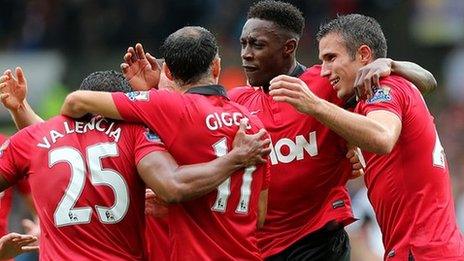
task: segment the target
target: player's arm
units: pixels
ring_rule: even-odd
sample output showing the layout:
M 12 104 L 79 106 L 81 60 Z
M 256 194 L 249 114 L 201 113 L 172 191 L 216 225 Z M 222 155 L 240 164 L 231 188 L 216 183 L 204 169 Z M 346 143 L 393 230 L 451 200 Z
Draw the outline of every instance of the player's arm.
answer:
M 150 153 L 140 160 L 137 166 L 139 174 L 149 188 L 153 189 L 158 196 L 163 200 L 169 203 L 173 203 L 180 202 L 201 196 L 213 190 L 232 174 L 241 168 L 266 162 L 266 158 L 270 152 L 269 144 L 271 140 L 267 139 L 263 140 L 266 133 L 263 129 L 255 135 L 245 135 L 245 124 L 242 122 L 233 143 L 233 149 L 225 155 L 207 163 L 203 163 L 183 166 L 179 166 L 171 155 L 167 152 L 154 152 Z
M 422 94 L 427 93 L 435 90 L 437 86 L 437 82 L 432 73 L 415 63 L 406 61 L 396 61 L 392 60 L 391 69 L 392 67 L 392 72 L 400 75 L 412 82 L 419 89 Z
M 24 235 L 16 233 L 10 233 L 0 238 L 0 260 L 8 259 L 12 258 L 20 254 L 33 251 L 37 251 L 40 247 L 36 245 L 31 245 L 38 241 L 36 237 L 29 235 Z
M 400 75 L 412 82 L 422 93 L 427 93 L 432 91 L 437 87 L 437 82 L 433 75 L 428 71 L 415 63 L 404 61 L 397 61 L 387 58 L 380 58 L 366 65 L 358 70 L 354 85 L 359 97 L 362 99 L 369 99 L 373 94 L 372 87 L 376 87 L 380 86 L 380 78 L 387 76 L 393 73 Z
M 397 141 L 402 127 L 401 121 L 397 115 L 391 112 L 384 110 L 372 111 L 365 116 L 347 111 L 327 101 L 320 99 L 320 103 L 311 114 L 321 122 L 350 143 L 355 145 L 364 150 L 379 154 L 385 154 L 390 153 Z
M 259 195 L 258 208 L 258 219 L 257 228 L 260 229 L 264 226 L 266 214 L 267 214 L 268 196 L 268 189 L 264 189 L 266 190 L 262 190 Z
M 122 118 L 113 100 L 111 93 L 107 92 L 89 91 L 79 90 L 71 93 L 67 96 L 61 109 L 61 114 L 74 118 L 78 118 L 82 117 L 88 113 L 96 115 L 100 115 L 108 118 L 115 119 L 122 119 Z
M 301 112 L 311 115 L 342 137 L 348 142 L 364 150 L 379 154 L 385 154 L 391 152 L 399 136 L 402 126 L 401 121 L 397 115 L 391 112 L 384 110 L 372 111 L 365 116 L 350 112 L 343 109 L 334 104 L 320 98 L 310 91 L 306 84 L 298 78 L 282 75 L 275 78 L 271 81 L 271 89 L 270 93 L 276 101 L 288 102 Z
M 0 99 L 2 103 L 9 111 L 17 128 L 21 129 L 30 125 L 44 121 L 33 110 L 26 100 L 27 94 L 27 81 L 21 68 L 17 67 L 15 70 L 16 77 L 11 70 L 6 70 L 0 78 Z

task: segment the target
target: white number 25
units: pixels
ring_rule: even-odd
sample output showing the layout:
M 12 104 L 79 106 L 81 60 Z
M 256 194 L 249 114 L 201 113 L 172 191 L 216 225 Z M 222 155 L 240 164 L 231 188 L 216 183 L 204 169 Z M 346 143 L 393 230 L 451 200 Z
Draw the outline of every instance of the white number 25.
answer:
M 118 150 L 115 143 L 100 143 L 88 147 L 86 152 L 87 156 L 87 164 L 90 175 L 90 182 L 95 186 L 101 185 L 110 187 L 114 194 L 114 204 L 110 207 L 94 205 L 100 222 L 110 224 L 116 223 L 123 219 L 128 209 L 129 201 L 128 189 L 125 181 L 119 173 L 112 169 L 103 169 L 101 163 L 101 159 L 107 157 L 114 157 L 118 156 Z M 92 208 L 88 206 L 75 208 L 75 205 L 83 190 L 86 179 L 86 165 L 80 152 L 76 149 L 72 147 L 59 147 L 49 152 L 49 167 L 52 168 L 56 163 L 65 162 L 69 164 L 71 171 L 71 177 L 68 186 L 57 207 L 54 214 L 54 219 L 56 226 L 65 226 L 79 224 L 89 223 L 91 218 Z

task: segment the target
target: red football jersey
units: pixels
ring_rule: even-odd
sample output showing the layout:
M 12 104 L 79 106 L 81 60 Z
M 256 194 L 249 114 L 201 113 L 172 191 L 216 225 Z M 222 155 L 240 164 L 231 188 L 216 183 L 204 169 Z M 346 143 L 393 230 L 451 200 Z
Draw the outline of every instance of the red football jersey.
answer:
M 345 185 L 351 173 L 351 166 L 345 156 L 347 151 L 346 142 L 333 132 L 312 117 L 298 112 L 295 108 L 286 103 L 275 102 L 270 95 L 257 88 L 247 87 L 233 88 L 229 93 L 231 99 L 246 107 L 260 118 L 271 137 L 273 145 L 273 150 L 270 155 L 271 161 L 271 180 L 269 188 L 268 210 L 264 227 L 259 234 L 259 245 L 265 258 L 281 252 L 303 237 L 321 228 L 329 222 L 334 220 L 344 224 L 354 222 L 349 196 Z M 335 92 L 326 79 L 320 77 L 320 66 L 313 66 L 305 71 L 300 77 L 316 95 L 329 101 L 340 104 Z
M 0 193 L 0 237 L 4 236 L 4 235 L 8 234 L 8 227 L 9 215 L 11 210 L 13 198 L 13 188 L 8 188 Z M 29 185 L 26 180 L 22 180 L 18 182 L 16 187 L 22 195 L 29 195 L 30 191 Z M 8 138 L 0 134 L 0 144 L 4 144 L 7 139 Z M 8 260 L 15 260 L 13 259 L 5 259 Z M 0 152 L 2 149 L 0 146 Z
M 11 210 L 13 198 L 13 188 L 9 188 L 0 193 L 0 237 L 8 233 L 8 227 L 9 215 Z M 30 189 L 27 180 L 22 180 L 17 183 L 15 187 L 21 194 L 25 196 L 29 195 L 30 191 Z
M 147 255 L 147 259 L 150 261 L 166 261 L 170 260 L 169 230 L 168 217 L 154 217 L 151 215 L 146 215 L 146 224 L 145 235 Z
M 464 241 L 456 223 L 455 213 L 447 162 L 430 113 L 419 91 L 409 82 L 398 76 L 390 76 L 381 80 L 381 87 L 376 90 L 373 97 L 367 101 L 360 102 L 357 106 L 355 111 L 364 115 L 376 110 L 384 110 L 394 113 L 401 119 L 402 129 L 398 140 L 391 153 L 384 155 L 380 155 L 364 152 L 367 163 L 365 179 L 369 198 L 372 204 L 383 235 L 383 242 L 386 250 L 385 259 L 390 260 L 406 260 L 411 252 L 416 260 L 464 260 Z
M 97 116 L 85 122 L 61 116 L 57 116 L 45 122 L 25 128 L 13 136 L 4 144 L 0 161 L 0 173 L 12 184 L 23 177 L 27 177 L 31 188 L 31 192 L 40 220 L 41 231 L 40 246 L 40 260 L 144 260 L 144 205 L 145 185 L 136 172 L 136 165 L 147 153 L 164 149 L 145 127 L 110 121 Z
M 9 215 L 11 208 L 13 193 L 13 188 L 9 188 L 0 193 L 0 237 L 6 235 L 8 232 L 8 221 Z
M 158 133 L 163 140 L 168 150 L 180 165 L 207 162 L 226 154 L 230 149 L 241 118 L 248 117 L 250 121 L 250 132 L 255 133 L 263 126 L 256 117 L 251 116 L 245 108 L 233 102 L 223 95 L 226 91 L 220 86 L 213 85 L 193 88 L 186 94 L 167 91 L 134 92 L 126 95 L 122 93 L 113 93 L 113 99 L 122 117 L 126 120 L 136 122 L 143 122 Z M 259 194 L 267 185 L 266 164 L 238 171 L 219 186 L 217 190 L 193 200 L 169 207 L 169 224 L 171 260 L 257 260 L 261 259 L 256 243 L 257 210 Z

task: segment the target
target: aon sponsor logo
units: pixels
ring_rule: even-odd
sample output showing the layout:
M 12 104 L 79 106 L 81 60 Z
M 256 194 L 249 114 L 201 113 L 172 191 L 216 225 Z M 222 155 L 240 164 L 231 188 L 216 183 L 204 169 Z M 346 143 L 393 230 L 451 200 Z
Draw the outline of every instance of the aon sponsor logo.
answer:
M 306 137 L 302 135 L 297 135 L 294 140 L 287 138 L 283 138 L 279 140 L 272 146 L 272 150 L 270 156 L 272 166 L 279 163 L 287 163 L 291 162 L 295 160 L 300 160 L 304 159 L 305 155 L 314 156 L 318 155 L 318 149 L 317 144 L 316 133 L 317 132 L 313 131 Z

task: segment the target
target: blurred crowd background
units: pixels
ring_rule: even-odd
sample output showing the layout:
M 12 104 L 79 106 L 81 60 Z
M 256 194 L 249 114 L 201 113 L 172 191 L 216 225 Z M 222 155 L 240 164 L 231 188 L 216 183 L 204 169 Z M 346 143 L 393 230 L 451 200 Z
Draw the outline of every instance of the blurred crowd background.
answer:
M 113 69 L 117 71 L 128 46 L 141 42 L 150 53 L 157 55 L 160 44 L 166 36 L 185 25 L 200 25 L 209 29 L 216 35 L 219 42 L 223 65 L 221 81 L 228 89 L 246 83 L 241 67 L 239 38 L 248 8 L 255 1 L 233 0 L 74 0 L 0 0 L 0 70 L 22 66 L 25 71 L 30 90 L 28 98 L 40 115 L 47 118 L 57 114 L 66 93 L 77 88 L 84 77 L 93 71 Z M 462 231 L 464 227 L 464 1 L 460 0 L 304 0 L 298 1 L 288 1 L 295 5 L 304 13 L 306 20 L 305 34 L 300 44 L 298 53 L 299 61 L 306 65 L 318 64 L 316 43 L 314 37 L 321 22 L 334 17 L 338 14 L 361 13 L 376 18 L 383 28 L 389 44 L 388 56 L 393 59 L 414 61 L 433 73 L 438 81 L 438 89 L 425 97 L 431 111 L 435 117 L 437 126 L 450 166 L 458 218 Z M 380 239 L 380 233 L 375 226 L 375 220 L 365 195 L 362 178 L 349 183 L 357 216 L 362 219 L 350 227 L 353 252 L 352 260 L 379 260 L 383 252 Z M 0 131 L 11 135 L 15 130 L 7 112 L 0 108 Z M 21 212 L 16 210 L 10 222 L 12 229 L 21 230 L 19 223 Z

